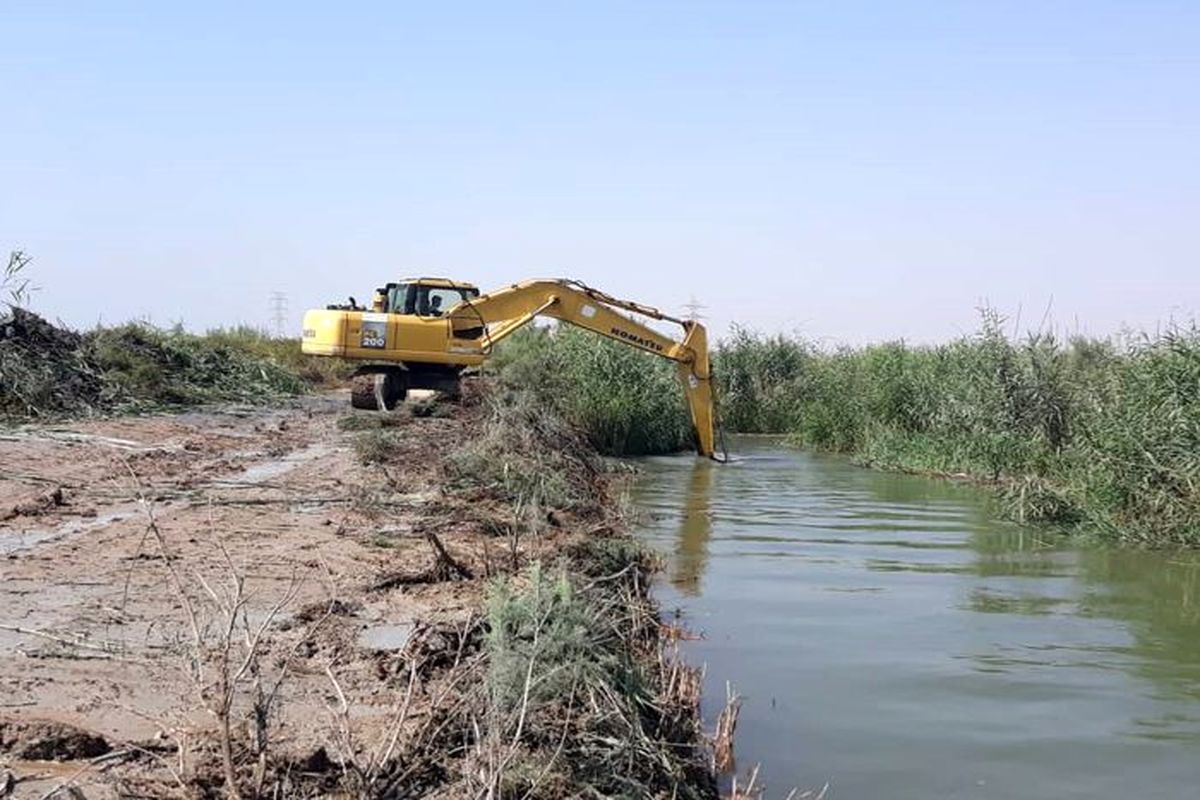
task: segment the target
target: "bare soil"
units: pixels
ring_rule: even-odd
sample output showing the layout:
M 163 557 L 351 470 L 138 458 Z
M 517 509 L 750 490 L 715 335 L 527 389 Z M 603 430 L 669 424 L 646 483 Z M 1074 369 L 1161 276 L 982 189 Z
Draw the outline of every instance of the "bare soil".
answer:
M 360 464 L 354 448 L 355 432 L 339 430 L 338 419 L 351 413 L 344 393 L 306 398 L 279 409 L 235 408 L 0 429 L 0 796 L 39 797 L 76 790 L 91 798 L 168 794 L 202 764 L 213 763 L 216 721 L 191 674 L 197 629 L 207 638 L 221 622 L 215 599 L 233 596 L 238 576 L 245 581 L 240 619 L 251 632 L 261 628 L 261 673 L 266 684 L 286 671 L 270 720 L 272 756 L 315 774 L 331 768 L 331 732 L 351 721 L 359 741 L 375 742 L 395 712 L 397 689 L 405 684 L 402 655 L 462 647 L 453 634 L 477 621 L 487 577 L 505 557 L 503 540 L 484 533 L 480 515 L 454 512 L 463 502 L 446 493 L 438 480 L 441 455 L 468 435 L 470 410 L 458 408 L 447 418 L 408 418 L 398 427 L 397 451 L 384 466 Z M 558 549 L 570 534 L 551 530 L 536 547 Z M 420 691 L 410 717 L 420 719 Z

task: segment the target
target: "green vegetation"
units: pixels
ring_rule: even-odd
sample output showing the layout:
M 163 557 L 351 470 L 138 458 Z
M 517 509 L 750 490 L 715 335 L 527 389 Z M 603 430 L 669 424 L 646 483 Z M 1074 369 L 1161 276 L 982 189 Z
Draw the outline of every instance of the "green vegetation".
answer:
M 360 463 L 365 465 L 386 463 L 395 451 L 400 440 L 395 432 L 379 429 L 369 429 L 356 435 L 353 442 L 356 455 Z
M 402 406 L 392 412 L 384 413 L 373 411 L 353 411 L 345 414 L 338 419 L 336 424 L 338 429 L 342 431 L 370 431 L 388 428 L 402 427 L 411 421 L 411 415 L 406 412 L 406 408 Z
M 713 352 L 721 419 L 728 432 L 788 434 L 799 445 L 847 454 L 872 467 L 965 478 L 994 485 L 1007 512 L 1020 521 L 1057 525 L 1088 536 L 1152 546 L 1200 545 L 1200 329 L 1179 327 L 1160 334 L 1097 339 L 1039 334 L 1016 340 L 1005 334 L 1001 317 L 985 311 L 979 332 L 937 346 L 914 346 L 898 342 L 854 348 L 823 348 L 796 337 L 757 335 L 737 328 Z M 567 326 L 557 331 L 527 330 L 505 343 L 495 360 L 503 384 L 527 388 L 583 432 L 601 452 L 618 456 L 686 450 L 692 438 L 682 395 L 670 364 Z
M 447 477 L 451 486 L 462 491 L 482 493 L 496 498 L 536 517 L 547 511 L 560 510 L 598 512 L 595 503 L 604 467 L 578 429 L 566 421 L 555 409 L 544 404 L 538 393 L 526 390 L 500 388 L 486 397 L 487 415 L 476 436 L 462 444 L 447 456 Z
M 144 324 L 128 324 L 118 327 L 97 329 L 84 335 L 84 354 L 95 367 L 111 396 L 121 405 L 137 407 L 182 406 L 228 400 L 253 402 L 263 397 L 272 399 L 305 391 L 305 385 L 289 367 L 225 338 L 223 334 L 200 336 L 177 330 L 164 331 Z
M 603 454 L 621 456 L 673 452 L 691 447 L 692 431 L 687 417 L 684 396 L 671 363 L 567 325 L 551 330 L 527 327 L 501 345 L 491 364 L 505 386 L 533 391 L 541 401 L 583 431 L 590 443 Z
M 349 363 L 337 358 L 312 356 L 301 353 L 300 338 L 281 338 L 271 336 L 258 329 L 247 326 L 211 329 L 202 338 L 208 343 L 216 347 L 226 347 L 286 369 L 298 376 L 308 384 L 316 386 L 336 386 L 351 375 L 352 369 Z
M 1003 334 L 1001 318 L 985 312 L 980 332 L 939 346 L 918 347 L 897 343 L 825 350 L 794 338 L 757 336 L 738 330 L 717 350 L 716 359 L 725 425 L 734 431 L 788 433 L 801 445 L 850 454 L 870 466 L 973 478 L 996 485 L 1009 512 L 1019 520 L 1067 526 L 1082 533 L 1146 545 L 1200 545 L 1200 330 L 1179 328 L 1157 336 L 1128 336 L 1118 340 L 1060 339 L 1046 333 L 1015 342 Z
M 470 690 L 470 725 L 459 739 L 476 742 L 466 770 L 472 790 L 453 794 L 502 797 L 649 797 L 716 798 L 717 791 L 699 715 L 700 672 L 679 662 L 660 635 L 657 607 L 647 593 L 656 560 L 624 532 L 617 493 L 622 485 L 576 427 L 539 391 L 500 385 L 470 409 L 473 435 L 446 454 L 444 490 L 489 534 L 508 538 L 508 555 L 489 564 L 512 564 L 489 583 L 481 644 L 484 670 Z
M 0 320 L 0 415 L 11 419 L 67 416 L 185 406 L 218 401 L 262 402 L 306 391 L 307 385 L 287 363 L 266 352 L 266 337 L 258 335 L 254 343 L 248 335 L 222 332 L 201 336 L 134 323 L 80 333 L 59 327 L 17 306 Z
M 492 781 L 500 797 L 563 797 L 568 796 L 714 798 L 716 793 L 702 733 L 698 725 L 699 674 L 662 651 L 654 608 L 645 595 L 645 563 L 632 556 L 622 570 L 584 583 L 577 567 L 547 571 L 535 562 L 524 576 L 499 578 L 489 587 L 484 651 L 487 657 L 484 752 L 497 754 L 486 761 L 498 765 Z M 592 556 L 579 552 L 575 560 L 587 565 Z

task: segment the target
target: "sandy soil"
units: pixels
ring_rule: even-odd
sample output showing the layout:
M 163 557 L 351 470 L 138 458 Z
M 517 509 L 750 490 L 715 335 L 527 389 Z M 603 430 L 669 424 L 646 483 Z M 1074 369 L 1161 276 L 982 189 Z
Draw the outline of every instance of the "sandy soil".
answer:
M 438 454 L 467 434 L 464 410 L 447 419 L 411 419 L 400 427 L 402 452 L 385 467 L 360 465 L 353 447 L 356 433 L 340 431 L 336 421 L 350 413 L 345 398 L 330 395 L 303 399 L 284 409 L 228 409 L 0 430 L 0 796 L 43 797 L 68 780 L 88 798 L 116 796 L 124 775 L 159 772 L 159 781 L 209 754 L 216 717 L 204 709 L 217 701 L 212 670 L 200 684 L 190 676 L 198 631 L 208 649 L 219 645 L 238 578 L 245 582 L 230 655 L 236 670 L 247 630 L 253 638 L 262 628 L 258 674 L 267 690 L 286 672 L 271 718 L 272 750 L 321 769 L 342 700 L 329 675 L 334 675 L 359 736 L 370 739 L 372 720 L 384 727 L 395 708 L 402 653 L 467 623 L 477 612 L 493 555 L 480 547 L 479 523 L 448 513 L 437 479 Z M 434 530 L 450 554 L 472 572 L 473 580 L 426 581 L 436 560 L 426 533 Z

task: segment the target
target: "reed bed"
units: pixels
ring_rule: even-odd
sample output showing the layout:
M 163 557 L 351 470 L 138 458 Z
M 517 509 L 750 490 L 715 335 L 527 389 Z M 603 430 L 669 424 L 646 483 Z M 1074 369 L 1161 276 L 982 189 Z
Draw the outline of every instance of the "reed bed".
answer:
M 1155 334 L 1127 334 L 1105 339 L 1034 334 L 1018 339 L 1005 334 L 1003 318 L 986 311 L 978 333 L 935 346 L 914 346 L 898 342 L 855 348 L 822 348 L 795 337 L 764 337 L 740 329 L 720 345 L 716 358 L 724 419 L 730 430 L 787 434 L 804 446 L 849 454 L 868 466 L 974 479 L 996 486 L 1007 513 L 1024 522 L 1053 524 L 1084 535 L 1151 546 L 1200 546 L 1200 330 L 1181 325 Z

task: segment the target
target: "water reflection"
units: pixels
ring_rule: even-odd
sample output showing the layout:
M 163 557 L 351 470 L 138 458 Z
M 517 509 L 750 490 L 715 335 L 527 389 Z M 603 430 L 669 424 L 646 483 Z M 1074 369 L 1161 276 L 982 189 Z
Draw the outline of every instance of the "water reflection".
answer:
M 1200 701 L 1200 553 L 1182 553 L 1166 555 L 1160 553 L 1105 550 L 1089 550 L 1080 555 L 1080 579 L 1090 589 L 1081 600 L 1077 614 L 1081 616 L 1096 616 L 1122 620 L 1134 638 L 1134 651 L 1139 657 L 1134 666 L 1138 675 L 1155 683 L 1163 699 Z M 1200 717 L 1193 713 L 1186 717 L 1193 737 L 1200 740 Z
M 725 467 L 687 458 L 649 460 L 637 492 L 638 502 L 656 514 L 643 535 L 670 555 L 665 602 L 678 604 L 707 639 L 687 646 L 709 669 L 708 697 L 721 698 L 728 678 L 748 695 L 739 730 L 743 762 L 762 760 L 772 786 L 818 785 L 831 778 L 842 796 L 1026 798 L 1151 796 L 1190 797 L 1200 776 L 1200 556 L 1075 548 L 1057 536 L 995 520 L 987 494 L 950 483 L 861 470 L 839 459 L 817 457 L 753 440 L 736 446 L 748 459 Z
M 694 595 L 699 592 L 701 579 L 707 564 L 709 542 L 712 532 L 711 494 L 713 482 L 713 470 L 719 466 L 710 461 L 695 459 L 688 482 L 681 512 L 678 533 L 670 575 L 671 584 L 685 594 Z

